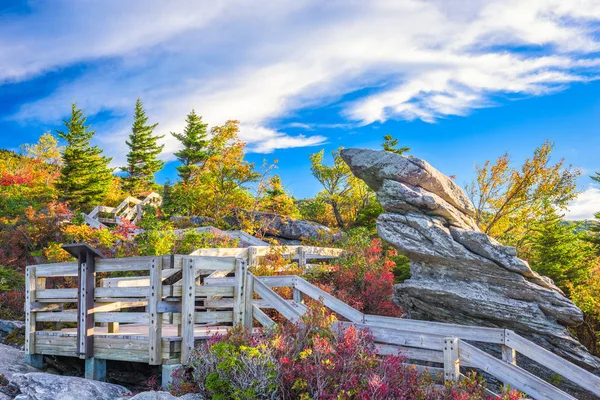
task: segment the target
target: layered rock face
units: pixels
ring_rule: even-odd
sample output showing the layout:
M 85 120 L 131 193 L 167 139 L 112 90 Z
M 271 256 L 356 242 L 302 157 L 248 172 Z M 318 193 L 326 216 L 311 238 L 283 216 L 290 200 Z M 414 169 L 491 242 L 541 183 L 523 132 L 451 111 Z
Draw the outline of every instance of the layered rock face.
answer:
M 390 152 L 361 149 L 344 149 L 340 155 L 350 167 L 354 175 L 363 180 L 373 189 L 386 212 L 379 217 L 377 224 L 379 236 L 411 259 L 411 278 L 395 286 L 394 291 L 397 302 L 408 312 L 411 318 L 512 329 L 531 338 L 545 347 L 589 369 L 598 371 L 600 364 L 598 359 L 589 354 L 585 348 L 569 334 L 566 328 L 583 322 L 583 314 L 550 280 L 532 271 L 527 262 L 518 258 L 514 248 L 504 246 L 478 229 L 473 219 L 475 209 L 465 193 L 449 178 L 421 159 L 401 156 Z

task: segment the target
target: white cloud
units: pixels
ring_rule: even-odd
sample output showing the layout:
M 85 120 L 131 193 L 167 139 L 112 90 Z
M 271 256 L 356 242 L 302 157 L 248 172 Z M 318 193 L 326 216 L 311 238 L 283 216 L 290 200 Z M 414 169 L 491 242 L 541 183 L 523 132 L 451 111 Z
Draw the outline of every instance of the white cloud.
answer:
M 582 192 L 569 206 L 565 218 L 569 220 L 578 220 L 593 219 L 596 213 L 600 212 L 600 188 L 590 187 Z
M 518 96 L 542 95 L 561 89 L 574 82 L 596 79 L 600 69 L 598 26 L 600 19 L 600 0 L 485 0 L 464 2 L 443 0 L 303 1 L 272 1 L 259 6 L 249 0 L 163 2 L 158 0 L 118 2 L 82 2 L 62 0 L 59 4 L 33 3 L 33 13 L 0 20 L 0 59 L 0 82 L 20 80 L 79 63 L 87 66 L 79 76 L 64 84 L 47 97 L 23 106 L 14 119 L 52 121 L 63 117 L 74 99 L 90 114 L 109 110 L 115 117 L 100 133 L 102 141 L 116 143 L 126 134 L 135 98 L 142 95 L 152 120 L 159 121 L 169 159 L 178 145 L 167 132 L 181 130 L 187 113 L 193 107 L 212 126 L 231 118 L 241 120 L 241 133 L 251 151 L 267 153 L 279 148 L 317 145 L 327 140 L 318 132 L 319 124 L 304 124 L 311 135 L 292 136 L 274 122 L 281 117 L 292 117 L 301 109 L 330 104 L 357 90 L 369 88 L 368 94 L 341 105 L 340 112 L 348 124 L 365 124 L 392 119 L 420 119 L 429 122 L 448 115 L 467 115 L 472 109 L 493 105 L 492 97 L 498 94 Z M 112 149 L 116 159 L 122 160 L 123 148 Z

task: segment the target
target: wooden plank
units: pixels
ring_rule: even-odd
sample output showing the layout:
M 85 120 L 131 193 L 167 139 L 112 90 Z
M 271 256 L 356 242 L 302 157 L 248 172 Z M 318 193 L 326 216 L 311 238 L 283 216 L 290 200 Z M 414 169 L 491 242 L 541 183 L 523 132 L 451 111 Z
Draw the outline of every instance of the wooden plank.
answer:
M 233 271 L 235 268 L 236 258 L 234 257 L 204 256 L 195 256 L 189 255 L 188 257 L 194 260 L 197 269 L 203 269 L 226 270 Z
M 244 317 L 243 324 L 245 328 L 251 329 L 253 324 L 253 309 L 254 281 L 254 275 L 249 272 L 246 272 L 245 277 L 246 279 L 244 291 L 244 300 L 243 304 L 245 308 L 244 313 Z
M 55 277 L 74 276 L 78 276 L 78 267 L 76 262 L 63 262 L 65 263 L 45 264 L 36 266 L 36 272 L 38 277 Z
M 212 286 L 194 286 L 195 290 L 195 294 L 197 297 L 218 296 L 223 296 L 232 297 L 234 294 L 234 287 Z M 178 297 L 182 296 L 182 286 L 173 286 L 172 297 Z
M 218 257 L 245 258 L 243 254 L 247 252 L 247 249 L 241 248 L 205 248 L 203 249 L 199 249 L 194 251 L 190 255 L 201 257 Z M 229 269 L 233 271 L 233 268 Z
M 95 289 L 95 297 L 99 298 L 107 298 L 111 297 L 116 298 L 120 297 L 122 298 L 131 297 L 136 298 L 143 297 L 147 297 L 151 291 L 148 285 L 144 287 L 131 287 L 101 288 L 99 287 Z
M 461 359 L 466 361 L 475 367 L 494 376 L 500 380 L 507 382 L 514 388 L 531 396 L 536 399 L 543 400 L 574 400 L 575 398 L 553 386 L 551 384 L 513 364 L 506 363 L 467 343 L 461 340 L 459 343 L 459 355 Z
M 306 262 L 307 264 L 306 256 L 306 252 L 304 248 L 305 247 L 300 246 L 297 250 L 298 263 L 298 267 L 305 271 L 306 267 Z
M 600 397 L 600 377 L 597 376 L 573 364 L 510 330 L 506 330 L 506 345 L 527 357 L 550 369 L 576 384 Z
M 147 305 L 149 301 L 115 301 L 117 302 L 103 303 L 95 303 L 93 308 L 94 313 L 108 312 L 117 311 L 124 309 L 136 307 L 142 307 Z
M 427 333 L 448 336 L 457 337 L 461 339 L 491 343 L 504 344 L 504 329 L 461 325 L 426 321 L 413 320 L 364 314 L 364 320 L 365 324 L 396 329 Z
M 234 287 L 235 285 L 235 277 L 212 277 L 212 273 L 211 275 L 204 279 L 204 285 L 217 286 L 229 286 Z M 217 272 L 225 272 L 223 271 L 214 271 Z
M 71 288 L 69 289 L 48 289 L 36 292 L 36 299 L 61 299 L 78 300 L 78 288 L 73 289 Z
M 268 328 L 272 328 L 276 326 L 276 323 L 272 320 L 259 308 L 255 305 L 252 306 L 253 313 L 253 317 L 264 327 Z
M 148 349 L 142 351 L 138 350 L 124 350 L 120 349 L 116 350 L 109 349 L 105 349 L 99 348 L 95 353 L 95 357 L 100 359 L 132 362 L 147 363 L 149 362 Z
M 62 311 L 64 307 L 65 306 L 61 303 L 49 303 L 31 302 L 30 305 L 30 311 L 33 312 L 41 312 L 58 311 Z
M 416 360 L 428 362 L 434 362 L 442 364 L 444 363 L 443 353 L 440 351 L 425 349 L 408 347 L 377 343 L 376 344 L 377 353 L 383 355 L 401 355 L 406 357 L 411 360 Z
M 25 353 L 29 355 L 35 354 L 35 340 L 36 324 L 37 318 L 36 313 L 31 312 L 32 304 L 36 302 L 37 297 L 36 288 L 36 266 L 26 266 L 26 288 L 25 311 L 26 315 L 25 328 Z
M 300 277 L 296 277 L 295 283 L 295 287 L 306 295 L 314 299 L 323 303 L 327 307 L 353 322 L 359 323 L 363 323 L 363 314 L 359 311 L 353 308 L 321 289 L 316 287 Z
M 124 323 L 148 324 L 149 320 L 149 317 L 148 313 L 142 312 L 107 312 L 105 313 L 101 313 L 95 314 L 95 321 L 99 323 L 109 323 L 113 322 Z
M 150 269 L 150 265 L 154 256 L 144 256 L 142 257 L 114 258 L 115 259 L 103 259 L 97 260 L 96 272 L 114 272 L 137 271 L 146 271 Z
M 297 303 L 302 303 L 302 292 L 297 289 L 294 286 L 293 291 L 293 300 Z
M 258 260 L 257 249 L 255 246 L 251 246 L 247 248 L 247 254 L 248 266 L 251 268 L 258 266 Z
M 209 296 L 234 296 L 234 287 L 209 286 L 195 286 L 195 292 L 196 296 L 200 296 L 204 297 Z
M 375 327 L 364 324 L 344 322 L 337 324 L 344 328 L 352 326 L 362 329 L 368 329 L 371 333 L 375 341 L 383 343 L 411 347 L 423 348 L 433 350 L 443 350 L 443 336 L 436 335 L 411 331 L 405 331 L 381 327 Z
M 94 357 L 93 348 L 94 336 L 95 316 L 93 312 L 94 306 L 94 297 L 96 269 L 96 255 L 90 250 L 79 253 L 79 259 L 78 263 L 79 267 L 78 298 L 78 318 L 77 322 L 78 326 L 78 350 L 80 358 L 88 359 Z
M 179 330 L 182 338 L 181 355 L 181 364 L 187 364 L 191 353 L 194 348 L 194 332 L 195 310 L 195 272 L 194 259 L 185 257 L 182 272 L 182 287 L 183 291 L 182 296 L 182 316 Z
M 200 324 L 225 323 L 233 323 L 233 311 L 210 311 L 208 312 L 199 312 L 195 313 L 195 323 Z
M 281 276 L 265 276 L 257 277 L 257 279 L 260 279 L 266 286 L 271 287 L 291 287 L 295 284 L 297 276 L 293 275 L 283 275 Z
M 159 301 L 157 305 L 157 312 L 162 313 L 181 313 L 182 307 L 181 302 L 179 301 Z
M 37 322 L 78 322 L 78 314 L 76 309 L 71 311 L 59 312 L 37 312 Z
M 117 278 L 103 278 L 103 287 L 129 287 L 150 286 L 150 277 L 121 277 Z M 170 277 L 180 272 L 180 270 L 172 268 L 162 270 L 162 280 L 168 279 Z M 162 259 L 163 266 L 165 262 L 164 257 L 156 257 Z
M 56 336 L 36 335 L 36 345 L 57 346 L 72 347 L 75 352 L 77 349 L 77 340 L 76 336 L 71 336 L 67 337 L 63 336 Z
M 246 261 L 239 259 L 236 260 L 235 279 L 235 284 L 233 290 L 234 303 L 233 312 L 233 320 L 234 324 L 243 324 L 246 309 L 245 306 L 245 289 L 247 266 Z
M 293 322 L 298 322 L 301 318 L 303 312 L 289 303 L 268 287 L 260 280 L 256 279 L 254 282 L 254 290 L 261 298 L 265 300 L 271 305 L 287 319 Z
M 448 337 L 444 339 L 444 346 L 443 350 L 444 364 L 444 382 L 458 382 L 460 375 L 459 345 L 459 339 L 454 337 Z
M 149 344 L 149 340 L 129 339 L 110 338 L 102 337 L 98 337 L 95 339 L 94 346 L 95 350 L 101 349 L 112 350 L 132 350 L 147 351 Z
M 161 365 L 161 343 L 162 339 L 161 335 L 162 331 L 162 313 L 159 313 L 158 304 L 162 299 L 162 270 L 163 266 L 161 257 L 155 257 L 151 263 L 150 272 L 150 294 L 148 302 L 149 330 L 149 345 L 148 349 L 149 353 L 149 365 Z

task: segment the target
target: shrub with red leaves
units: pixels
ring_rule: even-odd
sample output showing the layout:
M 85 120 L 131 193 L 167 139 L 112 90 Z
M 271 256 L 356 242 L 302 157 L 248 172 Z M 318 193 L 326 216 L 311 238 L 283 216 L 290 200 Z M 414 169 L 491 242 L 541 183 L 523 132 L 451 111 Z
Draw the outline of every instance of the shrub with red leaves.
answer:
M 205 398 L 221 399 L 230 398 L 342 400 L 346 399 L 417 400 L 487 400 L 483 381 L 473 374 L 464 379 L 460 383 L 437 387 L 429 375 L 420 372 L 413 366 L 406 364 L 406 358 L 402 354 L 381 356 L 376 354 L 376 346 L 370 332 L 352 327 L 342 328 L 323 306 L 309 309 L 301 324 L 280 324 L 274 331 L 252 332 L 238 326 L 225 335 L 214 337 L 199 347 L 192 357 L 192 373 L 200 393 Z M 498 399 L 513 400 L 521 399 L 520 393 L 515 392 Z
M 326 270 L 313 270 L 307 276 L 308 280 L 355 308 L 364 313 L 397 317 L 403 314 L 401 308 L 396 305 L 393 300 L 394 269 L 397 265 L 391 258 L 398 254 L 393 250 L 384 250 L 380 238 L 370 238 L 367 231 L 363 229 L 358 229 L 350 233 L 344 246 L 346 253 L 339 258 L 333 268 Z

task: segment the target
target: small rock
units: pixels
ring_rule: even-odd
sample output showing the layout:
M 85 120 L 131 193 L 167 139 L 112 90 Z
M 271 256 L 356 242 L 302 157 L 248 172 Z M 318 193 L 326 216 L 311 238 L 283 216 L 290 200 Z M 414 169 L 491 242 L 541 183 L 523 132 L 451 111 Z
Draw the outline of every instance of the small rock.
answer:
M 131 395 L 130 391 L 122 386 L 108 383 L 95 381 L 77 377 L 61 376 L 38 372 L 33 373 L 21 374 L 14 374 L 10 380 L 10 385 L 18 388 L 21 394 L 14 398 L 17 400 L 53 400 L 57 399 L 66 400 L 112 400 Z

